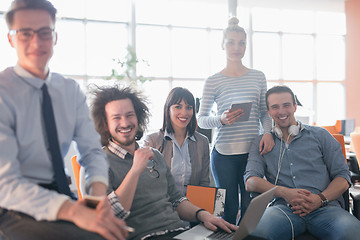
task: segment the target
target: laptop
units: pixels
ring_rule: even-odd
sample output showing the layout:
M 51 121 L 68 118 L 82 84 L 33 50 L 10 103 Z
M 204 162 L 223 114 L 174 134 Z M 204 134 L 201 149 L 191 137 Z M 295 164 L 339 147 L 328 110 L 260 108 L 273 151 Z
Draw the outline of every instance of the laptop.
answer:
M 197 240 L 220 239 L 224 239 L 241 240 L 248 236 L 256 227 L 269 203 L 274 197 L 276 187 L 271 189 L 254 198 L 250 203 L 245 213 L 240 222 L 238 229 L 232 234 L 228 233 L 228 237 L 223 237 L 223 232 L 219 238 L 215 236 L 217 232 L 214 232 L 206 228 L 203 224 L 199 224 L 196 226 L 180 234 L 175 237 L 176 239 L 189 240 Z

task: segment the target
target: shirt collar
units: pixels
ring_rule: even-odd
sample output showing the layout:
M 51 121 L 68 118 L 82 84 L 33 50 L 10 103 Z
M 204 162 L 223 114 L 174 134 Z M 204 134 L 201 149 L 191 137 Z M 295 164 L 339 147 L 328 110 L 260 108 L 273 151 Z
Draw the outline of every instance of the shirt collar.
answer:
M 17 63 L 14 67 L 14 72 L 25 81 L 31 85 L 37 88 L 41 88 L 43 86 L 44 82 L 44 80 L 36 77 L 28 71 L 22 67 Z M 49 70 L 49 73 L 45 80 L 45 83 L 49 84 L 52 76 L 51 72 Z
M 175 138 L 174 133 L 169 133 L 165 128 L 164 138 L 171 138 L 169 139 L 174 140 Z M 194 136 L 195 135 L 189 136 L 187 135 L 185 139 L 189 139 L 195 142 L 196 142 L 196 140 Z
M 128 154 L 132 155 L 129 152 L 117 144 L 115 143 L 111 140 L 110 140 L 107 146 L 110 151 L 122 159 L 125 159 L 126 155 Z M 136 144 L 135 149 L 138 149 L 139 147 L 138 143 L 134 143 Z
M 299 126 L 299 133 L 298 136 L 304 129 L 307 130 L 308 130 L 308 126 L 304 124 L 302 124 L 298 119 L 297 122 Z M 271 131 L 275 136 L 275 131 L 274 130 L 275 126 Z

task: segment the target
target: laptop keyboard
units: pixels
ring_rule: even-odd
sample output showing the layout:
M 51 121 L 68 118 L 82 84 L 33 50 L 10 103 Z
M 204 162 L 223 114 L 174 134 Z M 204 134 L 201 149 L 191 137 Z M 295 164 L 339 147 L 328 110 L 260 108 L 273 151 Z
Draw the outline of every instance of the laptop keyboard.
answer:
M 223 230 L 218 230 L 208 236 L 207 239 L 231 239 L 235 233 L 236 232 L 229 233 Z

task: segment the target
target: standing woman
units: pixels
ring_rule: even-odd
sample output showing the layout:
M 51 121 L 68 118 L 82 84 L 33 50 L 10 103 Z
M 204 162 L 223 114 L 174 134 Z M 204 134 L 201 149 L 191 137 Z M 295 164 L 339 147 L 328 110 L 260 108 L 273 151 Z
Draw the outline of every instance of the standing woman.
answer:
M 272 124 L 271 118 L 268 116 L 265 101 L 265 93 L 267 89 L 265 74 L 257 70 L 247 68 L 241 63 L 246 49 L 246 33 L 242 27 L 238 26 L 239 20 L 234 17 L 229 20 L 229 25 L 223 32 L 223 40 L 222 47 L 226 54 L 227 62 L 225 67 L 222 71 L 211 76 L 205 81 L 198 119 L 199 126 L 206 129 L 217 128 L 217 134 L 211 156 L 211 166 L 217 187 L 226 188 L 226 194 L 224 214 L 224 219 L 230 223 L 235 224 L 239 206 L 239 187 L 241 194 L 241 216 L 243 216 L 250 201 L 250 195 L 245 189 L 243 175 L 246 167 L 249 149 L 251 143 L 260 132 L 262 126 L 265 133 L 270 133 Z M 248 121 L 237 121 L 243 114 L 243 109 L 234 110 L 230 112 L 230 107 L 232 103 L 251 102 L 252 102 L 250 116 Z M 274 144 L 271 134 L 265 134 L 259 146 L 259 151 L 263 154 L 271 151 Z M 210 112 L 215 102 L 217 105 L 217 116 L 210 116 Z
M 209 164 L 210 160 L 209 151 L 209 142 L 207 137 L 197 132 L 196 133 L 197 123 L 195 112 L 195 101 L 191 92 L 185 88 L 178 87 L 171 89 L 164 106 L 164 111 L 163 126 L 159 131 L 145 137 L 145 141 L 144 145 L 158 149 L 164 156 L 179 189 L 186 195 L 186 185 L 190 184 L 194 185 L 209 186 L 210 182 L 209 175 Z

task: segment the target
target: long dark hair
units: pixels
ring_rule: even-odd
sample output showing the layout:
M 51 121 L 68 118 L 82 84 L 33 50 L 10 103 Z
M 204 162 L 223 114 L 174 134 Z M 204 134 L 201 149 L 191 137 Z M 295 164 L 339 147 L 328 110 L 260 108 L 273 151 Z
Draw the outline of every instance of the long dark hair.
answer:
M 135 136 L 136 140 L 140 140 L 143 134 L 146 129 L 150 115 L 148 107 L 146 105 L 147 102 L 144 97 L 142 97 L 140 93 L 128 87 L 122 89 L 117 86 L 112 87 L 98 87 L 92 91 L 94 98 L 91 108 L 91 114 L 95 124 L 95 128 L 101 136 L 101 143 L 104 147 L 107 145 L 111 136 L 107 126 L 107 121 L 105 109 L 106 104 L 113 101 L 125 99 L 130 99 L 132 103 L 137 117 L 138 123 L 138 131 Z
M 194 96 L 193 95 L 188 89 L 180 87 L 175 87 L 170 91 L 165 103 L 164 108 L 163 122 L 163 126 L 160 130 L 164 132 L 165 130 L 170 133 L 173 133 L 174 131 L 171 121 L 170 116 L 170 108 L 172 105 L 180 103 L 183 100 L 188 104 L 192 106 L 193 108 L 193 114 L 191 119 L 188 125 L 187 126 L 187 132 L 189 136 L 193 135 L 197 128 L 196 111 Z

